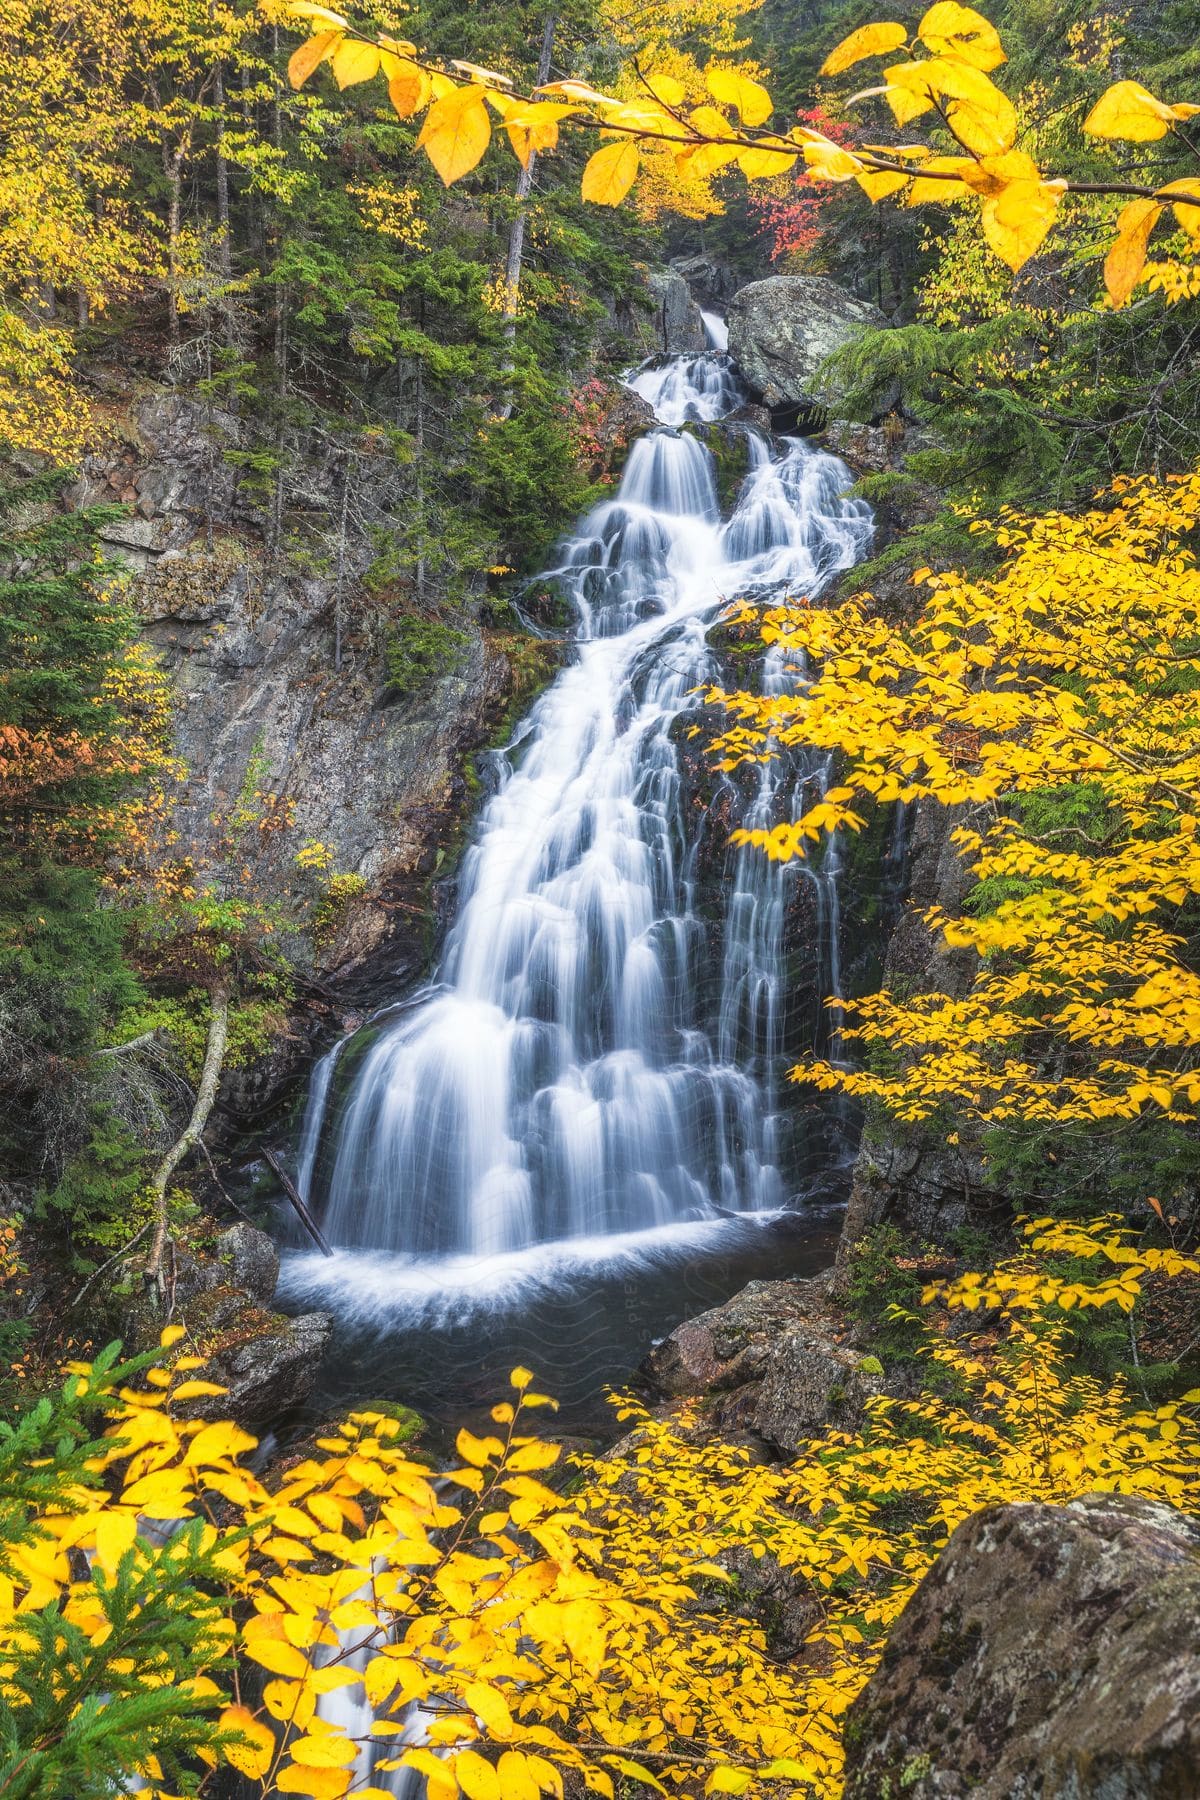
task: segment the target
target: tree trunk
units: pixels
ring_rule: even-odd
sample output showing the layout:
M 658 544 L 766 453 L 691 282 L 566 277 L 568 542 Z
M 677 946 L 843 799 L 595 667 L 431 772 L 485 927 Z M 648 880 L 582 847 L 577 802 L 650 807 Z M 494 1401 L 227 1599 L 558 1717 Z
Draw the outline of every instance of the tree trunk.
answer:
M 164 170 L 168 184 L 168 338 L 172 348 L 178 347 L 180 339 L 179 312 L 179 260 L 178 249 L 181 225 L 182 191 L 182 169 L 186 151 L 186 139 L 170 154 L 164 149 Z
M 514 351 L 529 200 L 537 161 L 537 152 L 530 151 L 526 164 L 521 168 L 515 192 L 516 209 L 510 230 L 505 276 L 504 303 L 504 335 L 507 345 L 501 372 L 502 382 L 507 389 L 514 371 Z M 551 69 L 557 14 L 551 12 L 545 23 L 536 81 L 538 88 L 547 83 Z M 513 408 L 511 392 L 504 392 L 497 410 L 500 418 L 510 418 Z
M 219 269 L 226 282 L 235 273 L 228 233 L 228 163 L 225 157 L 225 70 L 218 64 L 212 73 L 212 101 L 218 113 L 216 128 L 216 247 Z
M 273 567 L 280 549 L 285 496 L 286 424 L 286 407 L 288 392 L 288 375 L 287 290 L 283 284 L 275 284 L 274 354 L 276 364 L 278 416 L 276 434 L 276 453 L 277 463 L 267 530 L 267 564 Z
M 343 456 L 340 507 L 337 547 L 334 598 L 335 630 L 334 663 L 335 671 L 340 671 L 342 664 L 343 628 L 343 603 L 348 517 L 352 459 L 348 450 Z
M 200 1141 L 215 1102 L 227 1046 L 230 996 L 227 987 L 218 986 L 211 996 L 211 1012 L 204 1062 L 191 1116 L 183 1132 L 162 1159 L 154 1173 L 151 1184 L 154 1197 L 154 1232 L 144 1271 L 144 1280 L 161 1293 L 163 1258 L 167 1242 L 167 1189 L 170 1178 L 181 1161 Z
M 424 605 L 426 580 L 426 561 L 425 552 L 426 536 L 424 460 L 425 454 L 424 362 L 418 357 L 416 377 L 416 415 L 414 439 L 415 447 L 416 515 L 418 537 L 415 573 L 415 585 L 418 608 Z M 422 300 L 421 309 L 421 324 L 424 328 L 424 304 Z

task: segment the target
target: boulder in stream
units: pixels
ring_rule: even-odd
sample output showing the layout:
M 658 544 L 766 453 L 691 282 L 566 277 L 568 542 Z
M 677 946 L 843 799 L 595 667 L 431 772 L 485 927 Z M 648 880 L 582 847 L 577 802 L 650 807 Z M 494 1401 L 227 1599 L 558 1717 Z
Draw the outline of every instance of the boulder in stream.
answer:
M 961 1525 L 914 1594 L 891 1633 L 880 1666 L 847 1715 L 846 1800 L 1150 1800 L 1195 1800 L 1200 1793 L 1200 1523 L 1161 1503 L 1107 1493 L 1090 1495 L 1063 1507 L 1029 1503 L 986 1508 Z
M 730 1301 L 680 1325 L 645 1357 L 639 1373 L 643 1382 L 662 1398 L 711 1395 L 714 1427 L 724 1436 L 757 1438 L 785 1456 L 828 1424 L 852 1429 L 869 1398 L 884 1388 L 877 1361 L 861 1356 L 847 1341 L 846 1317 L 831 1302 L 832 1273 L 828 1272 L 808 1279 L 752 1282 Z
M 818 413 L 830 402 L 816 378 L 821 363 L 865 329 L 884 327 L 888 321 L 877 307 L 858 299 L 827 278 L 815 276 L 774 276 L 741 288 L 733 298 L 728 309 L 729 353 L 750 389 L 774 410 L 796 408 Z

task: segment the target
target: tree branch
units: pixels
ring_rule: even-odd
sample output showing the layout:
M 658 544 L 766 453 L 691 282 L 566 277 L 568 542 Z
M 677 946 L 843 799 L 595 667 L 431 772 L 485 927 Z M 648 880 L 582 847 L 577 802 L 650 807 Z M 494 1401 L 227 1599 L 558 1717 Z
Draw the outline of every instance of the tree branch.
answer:
M 206 1126 L 215 1101 L 228 1041 L 229 991 L 225 985 L 214 988 L 211 1000 L 211 1013 L 203 1067 L 191 1116 L 183 1132 L 162 1159 L 155 1172 L 151 1183 L 155 1201 L 154 1233 L 144 1272 L 145 1281 L 161 1292 L 161 1269 L 167 1238 L 167 1185 L 178 1164 L 199 1141 Z

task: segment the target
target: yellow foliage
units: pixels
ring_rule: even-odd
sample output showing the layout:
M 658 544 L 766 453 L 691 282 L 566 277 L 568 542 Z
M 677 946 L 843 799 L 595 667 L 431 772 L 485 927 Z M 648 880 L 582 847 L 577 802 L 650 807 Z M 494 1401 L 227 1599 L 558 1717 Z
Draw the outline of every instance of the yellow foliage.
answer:
M 1085 515 L 1003 516 L 994 534 L 1009 556 L 998 575 L 983 581 L 919 570 L 926 604 L 911 628 L 892 628 L 861 595 L 827 611 L 774 608 L 762 620 L 766 640 L 811 659 L 813 680 L 794 696 L 711 692 L 733 721 L 716 742 L 724 767 L 772 755 L 799 741 L 842 751 L 846 764 L 841 783 L 793 823 L 737 835 L 784 861 L 831 829 L 859 829 L 869 804 L 926 799 L 977 809 L 954 835 L 975 876 L 1007 897 L 972 915 L 928 915 L 949 946 L 972 950 L 982 962 L 966 996 L 876 994 L 851 1007 L 850 1034 L 885 1054 L 859 1070 L 811 1060 L 793 1071 L 796 1079 L 873 1098 L 904 1120 L 928 1120 L 943 1106 L 979 1124 L 1124 1122 L 1148 1115 L 1192 1122 L 1200 1110 L 1200 986 L 1175 925 L 1180 907 L 1200 892 L 1200 725 L 1194 705 L 1200 635 L 1200 572 L 1188 539 L 1200 516 L 1200 476 L 1119 481 L 1108 503 Z M 1082 791 L 1097 823 L 1038 833 L 1022 818 L 1022 796 Z
M 544 1401 L 517 1369 L 502 1439 L 460 1433 L 458 1451 L 487 1472 L 478 1484 L 424 1467 L 399 1444 L 397 1422 L 370 1410 L 355 1412 L 267 1485 L 249 1469 L 256 1441 L 227 1421 L 203 1425 L 174 1411 L 200 1358 L 176 1355 L 178 1327 L 165 1333 L 162 1366 L 108 1394 L 106 1447 L 14 1530 L 11 1510 L 0 1600 L 0 1699 L 20 1711 L 19 1660 L 40 1653 L 27 1624 L 53 1607 L 98 1650 L 88 1677 L 62 1673 L 62 1722 L 84 1703 L 103 1706 L 104 1656 L 113 1605 L 136 1607 L 194 1561 L 206 1582 L 183 1590 L 192 1648 L 183 1685 L 196 1708 L 222 1708 L 202 1754 L 226 1761 L 266 1795 L 372 1793 L 387 1771 L 414 1769 L 443 1800 L 563 1794 L 565 1778 L 612 1797 L 619 1775 L 658 1790 L 835 1800 L 841 1791 L 841 1723 L 913 1589 L 958 1524 L 980 1507 L 1021 1499 L 1060 1503 L 1099 1487 L 1184 1502 L 1200 1473 L 1200 1434 L 1186 1402 L 1138 1409 L 1119 1381 L 1108 1389 L 1064 1360 L 1065 1314 L 1077 1306 L 1131 1305 L 1144 1279 L 1200 1273 L 1196 1260 L 1139 1245 L 1112 1219 L 1086 1225 L 1033 1221 L 1024 1251 L 993 1270 L 929 1289 L 924 1348 L 955 1397 L 875 1398 L 856 1436 L 830 1429 L 800 1447 L 789 1467 L 752 1462 L 747 1450 L 703 1438 L 688 1407 L 669 1420 L 619 1402 L 631 1434 L 618 1455 L 585 1464 L 573 1498 L 562 1498 L 526 1472 L 555 1462 L 558 1448 L 521 1432 L 523 1409 Z M 772 1657 L 760 1632 L 727 1606 L 730 1551 L 773 1559 L 820 1602 L 802 1654 L 785 1664 Z M 167 1800 L 152 1734 L 137 1750 L 143 1800 Z M 945 1309 L 999 1313 L 982 1340 L 945 1333 Z M 151 1638 L 123 1666 L 152 1694 L 163 1670 Z M 343 1691 L 372 1708 L 352 1734 L 322 1701 Z M 196 1522 L 164 1540 L 145 1527 L 152 1517 Z M 425 1741 L 413 1742 L 408 1708 L 425 1707 Z M 1063 1277 L 1064 1258 L 1086 1274 Z
M 753 0 L 603 0 L 600 20 L 625 60 L 612 95 L 575 80 L 553 81 L 539 92 L 570 101 L 572 122 L 624 138 L 594 153 L 583 174 L 583 197 L 599 205 L 618 206 L 638 182 L 635 203 L 647 219 L 669 209 L 697 219 L 722 209 L 712 178 L 735 163 L 749 180 L 787 173 L 800 144 L 812 179 L 857 183 L 873 202 L 902 195 L 911 205 L 954 197 L 956 189 L 980 199 L 978 222 L 986 243 L 1015 274 L 1041 249 L 1065 196 L 1077 186 L 1084 192 L 1133 195 L 1105 267 L 1110 299 L 1123 305 L 1144 273 L 1146 243 L 1168 199 L 1194 247 L 1200 246 L 1200 171 L 1158 187 L 1152 180 L 1073 183 L 1071 177 L 1046 173 L 1025 151 L 1017 152 L 1018 108 L 990 76 L 1007 60 L 999 33 L 986 16 L 953 0 L 939 0 L 924 13 L 911 40 L 906 26 L 888 20 L 857 28 L 826 57 L 821 73 L 833 77 L 867 60 L 903 53 L 883 70 L 882 83 L 854 96 L 853 103 L 881 93 L 899 127 L 923 118 L 932 130 L 931 142 L 915 145 L 832 145 L 808 131 L 769 129 L 775 102 L 753 65 L 724 60 L 743 46 L 736 33 Z M 423 90 L 416 62 L 392 82 L 392 102 L 405 118 L 434 102 L 419 140 L 448 184 L 475 168 L 491 138 L 482 92 L 504 113 L 515 102 L 507 78 L 456 59 Z M 1200 112 L 1195 102 L 1163 102 L 1135 80 L 1122 80 L 1109 87 L 1083 123 L 1089 136 L 1138 144 L 1157 141 Z M 328 26 L 293 58 L 293 80 L 301 81 L 332 54 L 335 77 L 343 84 L 370 78 L 376 46 L 340 31 L 340 17 L 300 0 L 283 11 Z M 1190 291 L 1190 265 L 1174 262 L 1155 269 L 1154 287 L 1171 299 Z M 527 117 L 508 130 L 515 154 L 525 163 L 532 147 Z M 557 143 L 558 118 L 546 124 L 545 148 Z

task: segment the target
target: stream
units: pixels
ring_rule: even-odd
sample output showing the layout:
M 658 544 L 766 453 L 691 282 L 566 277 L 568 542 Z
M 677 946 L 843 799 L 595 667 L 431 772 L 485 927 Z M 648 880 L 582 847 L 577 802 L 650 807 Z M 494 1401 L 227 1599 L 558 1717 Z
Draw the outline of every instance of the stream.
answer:
M 797 816 L 830 779 L 827 757 L 797 753 L 732 778 L 713 773 L 702 746 L 711 727 L 695 689 L 711 680 L 781 690 L 797 679 L 776 652 L 731 664 L 716 626 L 727 603 L 743 595 L 815 594 L 865 553 L 873 526 L 868 506 L 844 495 L 852 477 L 840 461 L 796 437 L 772 441 L 743 424 L 746 472 L 723 519 L 714 456 L 699 433 L 744 401 L 727 357 L 717 350 L 648 364 L 627 379 L 663 423 L 633 444 L 618 491 L 584 518 L 540 580 L 569 601 L 576 620 L 572 657 L 495 758 L 493 791 L 482 807 L 459 875 L 457 909 L 435 977 L 335 1047 L 315 1071 L 292 1167 L 336 1252 L 330 1260 L 297 1246 L 285 1254 L 281 1295 L 290 1310 L 329 1310 L 339 1333 L 319 1400 L 400 1398 L 437 1419 L 460 1417 L 499 1395 L 515 1362 L 527 1363 L 562 1402 L 566 1429 L 588 1430 L 602 1418 L 604 1385 L 625 1379 L 653 1339 L 757 1277 L 810 1272 L 828 1263 L 854 1132 L 833 1101 L 799 1107 L 785 1069 L 805 1047 L 837 1054 L 836 1017 L 818 1003 L 840 985 L 839 843 L 786 868 L 728 844 L 731 827 Z

